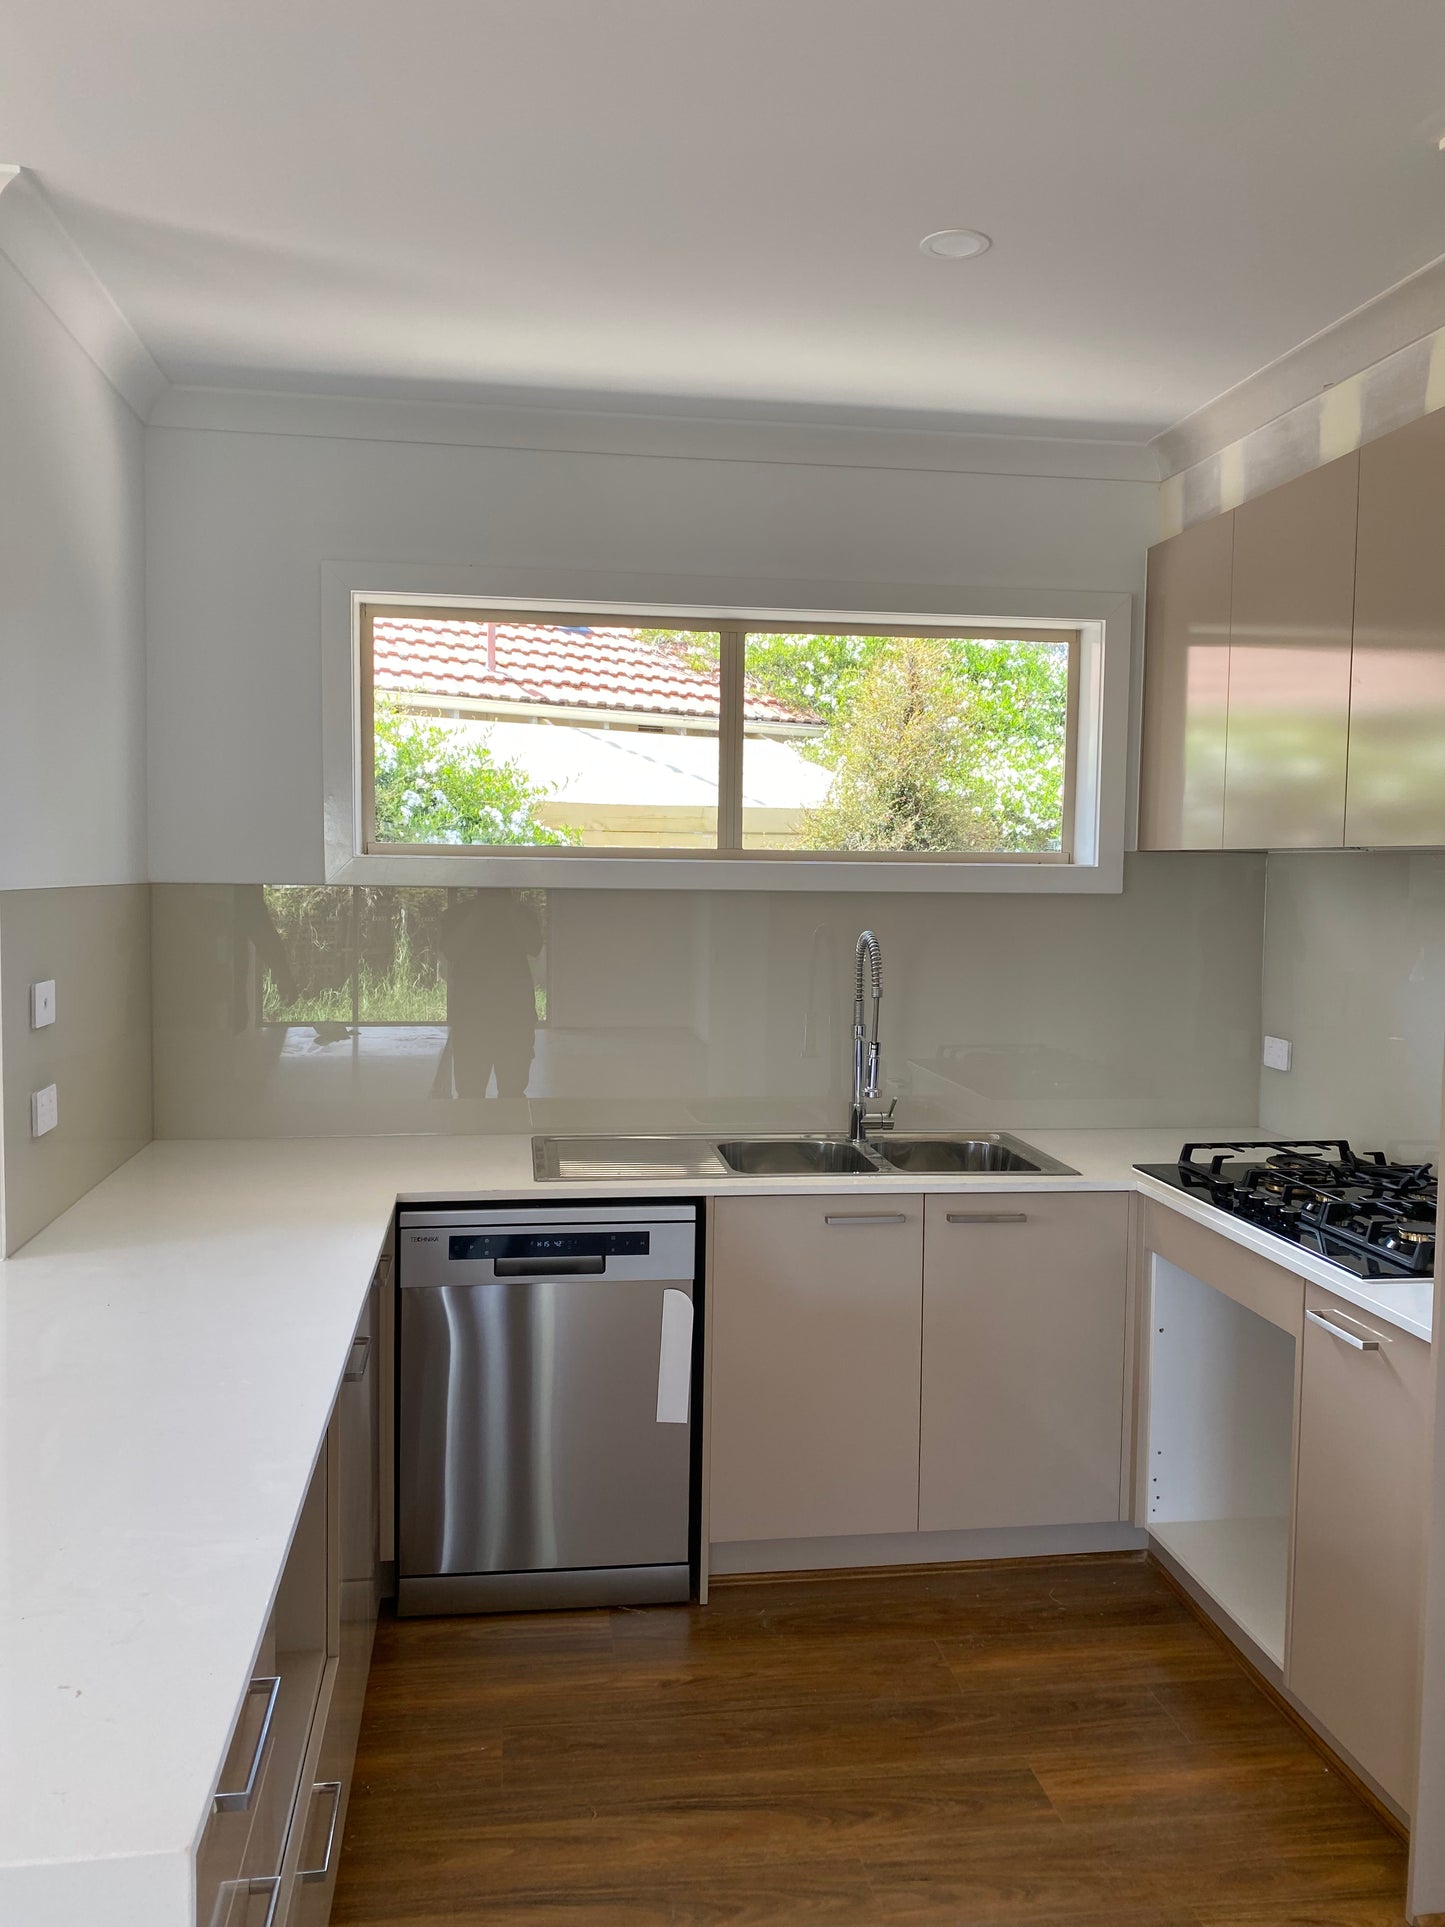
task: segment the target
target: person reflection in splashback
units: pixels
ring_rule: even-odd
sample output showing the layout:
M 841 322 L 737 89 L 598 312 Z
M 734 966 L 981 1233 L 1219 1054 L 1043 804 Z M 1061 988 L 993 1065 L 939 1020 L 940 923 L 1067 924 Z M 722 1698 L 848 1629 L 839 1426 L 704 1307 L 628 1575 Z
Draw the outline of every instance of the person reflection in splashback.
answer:
M 448 1039 L 437 1074 L 434 1096 L 485 1099 L 494 1075 L 497 1099 L 526 1097 L 534 1052 L 537 1018 L 532 962 L 543 946 L 544 934 L 537 911 L 520 890 L 452 890 L 437 933 L 446 982 Z

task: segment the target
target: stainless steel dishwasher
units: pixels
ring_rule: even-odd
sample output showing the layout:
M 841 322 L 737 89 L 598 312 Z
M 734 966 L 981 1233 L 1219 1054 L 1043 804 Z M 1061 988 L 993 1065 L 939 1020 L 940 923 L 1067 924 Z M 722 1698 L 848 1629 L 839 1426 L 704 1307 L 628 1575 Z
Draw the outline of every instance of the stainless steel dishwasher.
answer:
M 399 1222 L 398 1611 L 412 1615 L 678 1601 L 689 1597 L 693 1326 L 697 1216 L 693 1204 L 402 1211 Z

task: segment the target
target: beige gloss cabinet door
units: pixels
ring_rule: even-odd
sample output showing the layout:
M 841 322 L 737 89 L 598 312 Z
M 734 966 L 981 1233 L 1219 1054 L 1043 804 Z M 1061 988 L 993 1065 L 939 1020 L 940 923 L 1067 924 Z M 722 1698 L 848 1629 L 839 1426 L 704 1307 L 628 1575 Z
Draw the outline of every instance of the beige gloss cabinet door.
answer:
M 722 1198 L 713 1206 L 710 1481 L 710 1537 L 715 1543 L 914 1531 L 917 1525 L 919 1392 L 922 1291 L 923 1200 L 917 1196 L 864 1198 L 852 1193 L 842 1197 Z
M 1103 1522 L 1120 1517 L 1123 1438 L 1128 1200 L 1123 1194 L 1018 1194 L 929 1197 L 926 1218 L 921 1448 L 920 1529 L 939 1530 Z
M 1241 505 L 1234 513 L 1224 837 L 1225 848 L 1340 848 L 1344 840 L 1359 454 L 1352 453 Z
M 1301 1382 L 1292 1613 L 1287 1684 L 1314 1718 L 1403 1809 L 1413 1797 L 1429 1425 L 1429 1346 L 1349 1306 L 1311 1284 L 1307 1289 Z M 1379 1349 L 1361 1351 L 1316 1323 L 1309 1312 Z
M 1345 843 L 1349 845 L 1437 845 L 1445 843 L 1445 531 L 1445 410 L 1440 410 L 1366 445 L 1360 452 L 1359 513 Z
M 1230 672 L 1230 605 L 1234 517 L 1228 513 L 1199 523 L 1149 549 L 1147 582 L 1139 839 L 1140 850 L 1219 849 L 1223 844 L 1226 753 Z

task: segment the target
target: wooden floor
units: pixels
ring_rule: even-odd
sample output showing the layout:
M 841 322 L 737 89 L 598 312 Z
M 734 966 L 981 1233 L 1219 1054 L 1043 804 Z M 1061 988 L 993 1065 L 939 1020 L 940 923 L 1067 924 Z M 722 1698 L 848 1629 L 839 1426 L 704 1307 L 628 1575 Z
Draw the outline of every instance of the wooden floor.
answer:
M 332 1921 L 403 1927 L 456 1923 L 637 1927 L 1039 1923 L 1060 1927 L 1399 1927 L 1406 1851 L 1191 1616 L 1141 1554 L 942 1571 L 725 1584 L 707 1609 L 673 1608 L 381 1624 Z

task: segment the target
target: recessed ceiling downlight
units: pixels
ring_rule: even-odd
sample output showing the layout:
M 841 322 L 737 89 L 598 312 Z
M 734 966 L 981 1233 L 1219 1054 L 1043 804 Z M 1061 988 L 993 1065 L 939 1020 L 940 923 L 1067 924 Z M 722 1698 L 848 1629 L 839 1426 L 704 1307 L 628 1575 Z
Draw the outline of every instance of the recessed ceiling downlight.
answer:
M 919 245 L 922 252 L 941 258 L 956 260 L 970 258 L 981 254 L 991 248 L 991 238 L 982 232 L 961 228 L 941 230 L 925 236 Z

